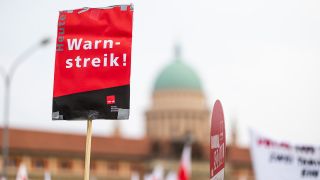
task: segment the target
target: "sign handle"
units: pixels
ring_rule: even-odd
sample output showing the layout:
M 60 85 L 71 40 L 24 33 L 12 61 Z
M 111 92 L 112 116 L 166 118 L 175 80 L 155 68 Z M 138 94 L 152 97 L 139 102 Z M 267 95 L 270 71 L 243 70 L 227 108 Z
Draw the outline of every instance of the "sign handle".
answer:
M 90 164 L 91 148 L 92 131 L 92 120 L 89 119 L 87 122 L 87 129 L 86 144 L 86 148 L 85 161 L 85 165 L 84 180 L 89 180 L 90 176 Z

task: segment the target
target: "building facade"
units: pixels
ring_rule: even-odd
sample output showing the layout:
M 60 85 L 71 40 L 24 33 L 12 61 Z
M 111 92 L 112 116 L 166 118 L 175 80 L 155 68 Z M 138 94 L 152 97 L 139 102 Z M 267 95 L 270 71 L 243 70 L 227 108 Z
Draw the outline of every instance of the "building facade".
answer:
M 202 90 L 202 86 L 199 78 L 195 72 L 184 62 L 178 50 L 176 50 L 174 61 L 166 67 L 163 70 L 157 78 L 154 88 L 151 107 L 146 111 L 147 137 L 153 140 L 182 140 L 187 134 L 191 134 L 194 141 L 198 142 L 207 143 L 209 135 L 209 112 L 205 96 Z
M 209 117 L 209 112 L 204 93 L 202 87 L 200 79 L 195 72 L 182 58 L 179 47 L 176 47 L 175 54 L 173 59 L 170 64 L 165 67 L 157 77 L 155 82 L 151 101 L 151 105 L 146 112 L 146 133 L 151 142 L 152 154 L 153 158 L 152 160 L 153 164 L 163 164 L 166 171 L 174 170 L 178 169 L 182 148 L 187 141 L 191 141 L 193 150 L 193 179 L 203 180 L 208 178 L 208 171 L 209 167 L 208 154 L 206 150 L 209 146 L 209 132 L 210 128 Z
M 21 129 L 10 129 L 10 152 L 8 172 L 9 180 L 14 180 L 18 169 L 21 163 L 25 164 L 29 173 L 29 178 L 33 180 L 44 180 L 44 172 L 50 172 L 53 180 L 78 180 L 83 179 L 84 167 L 85 142 L 86 138 L 84 135 L 79 135 L 63 133 L 49 132 L 45 132 Z M 92 142 L 91 171 L 91 179 L 96 180 L 128 180 L 133 172 L 145 173 L 144 171 L 147 167 L 150 156 L 149 140 L 145 139 L 135 140 L 118 137 L 93 137 Z M 2 171 L 3 156 L 0 159 L 1 169 Z M 2 129 L 0 129 L 0 138 L 2 141 Z

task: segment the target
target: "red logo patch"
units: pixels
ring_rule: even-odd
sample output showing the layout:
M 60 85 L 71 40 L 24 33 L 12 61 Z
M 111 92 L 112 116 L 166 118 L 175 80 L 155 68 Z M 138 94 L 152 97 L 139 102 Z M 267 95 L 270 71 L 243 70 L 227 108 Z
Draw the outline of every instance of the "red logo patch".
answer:
M 107 104 L 115 104 L 115 95 L 109 95 L 111 96 L 106 96 L 106 100 Z

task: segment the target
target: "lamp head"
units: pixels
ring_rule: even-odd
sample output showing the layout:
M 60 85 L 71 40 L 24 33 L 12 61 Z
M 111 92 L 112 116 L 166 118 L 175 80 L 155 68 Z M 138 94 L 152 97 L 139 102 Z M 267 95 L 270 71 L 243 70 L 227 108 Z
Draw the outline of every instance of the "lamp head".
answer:
M 40 43 L 40 46 L 45 46 L 49 44 L 50 44 L 51 41 L 49 37 L 42 39 Z

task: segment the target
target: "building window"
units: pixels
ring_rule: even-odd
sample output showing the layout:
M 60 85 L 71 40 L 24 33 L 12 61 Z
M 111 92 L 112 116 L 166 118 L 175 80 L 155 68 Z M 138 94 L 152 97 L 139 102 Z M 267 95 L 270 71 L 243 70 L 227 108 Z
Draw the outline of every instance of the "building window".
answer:
M 20 165 L 21 161 L 22 161 L 20 157 L 9 157 L 8 163 L 9 167 L 18 167 Z
M 140 172 L 142 170 L 141 166 L 134 164 L 132 164 L 131 167 L 131 171 L 134 172 Z
M 108 171 L 114 172 L 118 172 L 119 170 L 119 163 L 117 162 L 110 162 L 109 164 L 108 162 L 107 168 L 108 166 Z
M 91 161 L 90 164 L 90 168 L 91 170 L 95 170 L 97 167 L 96 163 L 97 165 L 96 161 Z
M 63 170 L 68 170 L 72 169 L 72 161 L 70 160 L 60 160 L 58 164 L 58 167 Z
M 43 169 L 47 168 L 47 164 L 48 164 L 46 159 L 40 158 L 36 158 L 38 159 L 33 159 L 32 162 L 32 167 L 38 169 Z

